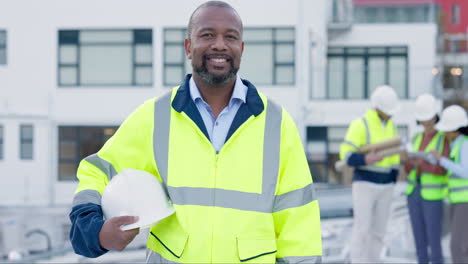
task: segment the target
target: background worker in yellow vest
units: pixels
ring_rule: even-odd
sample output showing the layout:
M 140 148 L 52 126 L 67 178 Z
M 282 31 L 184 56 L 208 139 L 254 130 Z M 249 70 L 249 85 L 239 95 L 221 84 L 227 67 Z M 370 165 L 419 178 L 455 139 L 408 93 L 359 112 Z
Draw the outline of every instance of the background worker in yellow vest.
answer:
M 454 263 L 468 263 L 468 230 L 467 226 L 468 220 L 468 130 L 468 118 L 465 110 L 461 107 L 457 105 L 448 106 L 442 113 L 440 122 L 435 126 L 438 130 L 443 131 L 445 135 L 450 142 L 451 151 L 450 152 L 450 159 L 439 155 L 436 151 L 432 151 L 439 161 L 440 165 L 446 169 L 449 173 L 448 190 L 448 195 L 451 206 L 451 238 L 450 245 L 452 258 Z
M 418 263 L 443 263 L 443 256 L 441 244 L 443 211 L 443 201 L 447 193 L 447 182 L 448 180 L 445 169 L 439 165 L 429 163 L 421 157 L 409 158 L 405 163 L 405 169 L 408 174 L 407 193 L 408 208 L 414 237 Z M 449 151 L 449 145 L 443 134 L 435 129 L 435 125 L 439 120 L 438 112 L 439 108 L 435 98 L 429 94 L 423 94 L 416 99 L 415 106 L 415 116 L 417 123 L 423 126 L 424 130 L 413 137 L 413 152 L 428 153 L 433 150 L 445 157 L 448 157 Z
M 358 153 L 359 148 L 365 145 L 377 143 L 397 136 L 397 129 L 390 118 L 395 114 L 399 107 L 398 97 L 394 89 L 388 86 L 378 86 L 371 95 L 372 109 L 368 110 L 364 117 L 354 120 L 350 125 L 340 150 L 340 158 L 345 161 L 348 166 L 354 167 L 352 188 L 354 221 L 350 249 L 352 263 L 378 263 L 381 250 L 382 250 L 394 185 L 396 181 L 400 161 L 398 155 L 382 158 L 373 151 L 365 155 Z
M 184 42 L 186 55 L 191 61 L 193 73 L 186 76 L 182 84 L 159 98 L 148 100 L 126 119 L 112 138 L 108 140 L 99 152 L 86 158 L 81 162 L 77 172 L 79 183 L 70 217 L 72 223 L 70 238 L 76 253 L 90 257 L 97 257 L 111 250 L 122 250 L 136 236 L 137 230 L 121 231 L 120 225 L 133 223 L 136 219 L 131 216 L 113 217 L 104 221 L 100 204 L 101 195 L 111 177 L 125 168 L 144 170 L 154 175 L 165 187 L 176 212 L 151 228 L 147 245 L 147 263 L 319 263 L 322 254 L 319 210 L 307 161 L 296 126 L 287 112 L 259 92 L 253 84 L 237 75 L 244 47 L 242 22 L 238 14 L 229 4 L 219 1 L 210 1 L 201 5 L 193 12 L 188 25 L 188 35 Z

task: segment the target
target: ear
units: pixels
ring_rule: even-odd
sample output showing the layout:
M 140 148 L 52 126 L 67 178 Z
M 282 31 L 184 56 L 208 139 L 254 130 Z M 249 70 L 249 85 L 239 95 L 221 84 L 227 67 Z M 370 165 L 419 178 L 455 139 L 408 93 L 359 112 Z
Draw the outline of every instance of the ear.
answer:
M 244 41 L 242 41 L 241 52 L 241 56 L 243 54 L 244 48 Z
M 192 58 L 191 49 L 191 40 L 188 38 L 187 37 L 184 41 L 184 46 L 186 55 L 189 60 L 193 59 Z

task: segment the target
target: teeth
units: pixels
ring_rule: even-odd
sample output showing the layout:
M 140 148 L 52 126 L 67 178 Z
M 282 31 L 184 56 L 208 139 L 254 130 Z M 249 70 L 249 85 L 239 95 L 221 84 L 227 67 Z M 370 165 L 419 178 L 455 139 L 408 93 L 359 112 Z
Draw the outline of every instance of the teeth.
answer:
M 220 59 L 222 58 L 218 59 L 212 59 L 213 61 L 219 63 L 226 62 L 226 59 Z

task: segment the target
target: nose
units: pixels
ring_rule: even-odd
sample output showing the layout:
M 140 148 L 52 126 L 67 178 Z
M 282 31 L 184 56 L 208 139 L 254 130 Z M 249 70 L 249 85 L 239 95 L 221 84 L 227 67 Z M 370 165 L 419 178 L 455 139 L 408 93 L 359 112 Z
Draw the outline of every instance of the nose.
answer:
M 212 44 L 212 49 L 218 51 L 222 51 L 226 50 L 226 44 L 224 39 L 222 35 L 217 35 L 217 36 L 214 40 Z

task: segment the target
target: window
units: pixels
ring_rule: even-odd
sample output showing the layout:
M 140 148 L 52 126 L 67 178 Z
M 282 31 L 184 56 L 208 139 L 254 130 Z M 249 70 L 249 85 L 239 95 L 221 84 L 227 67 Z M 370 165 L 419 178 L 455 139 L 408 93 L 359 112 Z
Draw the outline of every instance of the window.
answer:
M 460 22 L 460 6 L 456 4 L 455 4 L 453 5 L 452 6 L 452 10 L 451 23 L 454 24 L 459 24 Z
M 446 89 L 460 89 L 464 88 L 465 85 L 464 80 L 466 80 L 466 73 L 464 73 L 464 69 L 462 66 L 458 65 L 446 65 L 444 66 L 443 77 L 443 87 Z
M 0 125 L 0 160 L 3 160 L 4 158 L 4 130 L 2 125 Z
M 355 22 L 360 23 L 424 23 L 432 21 L 436 19 L 430 16 L 432 7 L 429 5 L 406 5 L 404 6 L 356 6 L 354 9 L 354 16 Z
M 240 69 L 240 75 L 257 85 L 293 85 L 295 82 L 295 28 L 244 28 L 243 38 L 245 43 L 244 52 L 242 58 L 242 63 Z
M 104 144 L 116 131 L 118 127 L 99 127 L 77 126 L 59 126 L 59 158 L 58 162 L 59 166 L 58 171 L 58 177 L 60 181 L 76 180 L 76 171 L 81 160 L 86 157 L 97 152 Z
M 387 84 L 394 87 L 400 98 L 408 98 L 408 92 L 407 84 L 408 80 L 407 59 L 407 47 L 329 47 L 328 52 L 327 91 L 327 98 L 332 99 L 361 99 L 368 98 L 377 85 Z
M 347 130 L 347 126 L 334 126 L 332 127 L 307 127 L 307 140 L 306 151 L 310 169 L 314 182 L 324 182 L 344 184 L 347 183 L 342 173 L 336 171 L 334 167 L 335 162 L 339 160 L 339 153 L 341 144 L 343 141 Z
M 179 84 L 183 81 L 186 74 L 191 72 L 191 68 L 190 63 L 186 58 L 185 50 L 184 45 L 184 40 L 186 37 L 186 28 L 165 28 L 164 31 L 164 74 L 163 79 L 164 85 L 169 86 L 174 86 Z
M 153 72 L 152 29 L 137 29 L 133 30 L 59 30 L 58 80 L 59 86 L 151 86 L 153 82 Z
M 7 62 L 7 35 L 5 30 L 0 30 L 0 65 L 5 65 Z
M 29 125 L 20 125 L 20 156 L 21 160 L 32 160 L 33 158 L 34 146 L 34 130 L 33 125 L 27 124 Z

